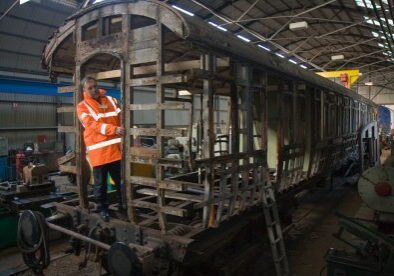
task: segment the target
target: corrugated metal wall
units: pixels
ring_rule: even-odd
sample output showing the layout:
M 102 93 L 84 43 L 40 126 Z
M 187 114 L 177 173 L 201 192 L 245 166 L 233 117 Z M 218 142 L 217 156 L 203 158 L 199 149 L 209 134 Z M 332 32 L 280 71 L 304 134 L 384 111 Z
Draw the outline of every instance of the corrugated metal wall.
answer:
M 55 85 L 46 83 L 35 83 L 12 81 L 6 80 L 1 87 L 0 81 L 0 137 L 7 137 L 9 142 L 9 147 L 14 149 L 23 147 L 23 144 L 27 142 L 36 142 L 38 135 L 46 135 L 50 141 L 61 141 L 65 142 L 66 150 L 74 149 L 75 138 L 73 134 L 57 134 L 57 125 L 61 125 L 68 126 L 73 124 L 73 114 L 67 113 L 62 113 L 57 116 L 56 107 L 72 104 L 72 97 L 63 97 L 57 96 Z M 185 127 L 189 125 L 189 112 L 185 111 L 177 111 L 167 110 L 165 113 L 165 124 L 169 127 Z M 215 110 L 219 111 L 215 117 L 215 125 L 220 128 L 226 124 L 228 120 L 228 105 L 226 97 L 219 97 L 215 99 Z M 154 103 L 156 99 L 154 90 L 148 89 L 137 89 L 134 92 L 134 103 Z M 155 111 L 139 111 L 134 113 L 134 123 L 141 126 L 155 124 Z M 199 101 L 199 97 L 195 96 L 195 117 L 193 121 L 197 122 L 198 115 L 200 110 Z M 115 90 L 109 90 L 109 94 L 115 96 L 119 96 L 119 92 Z M 32 94 L 21 94 L 21 91 L 25 93 L 30 90 Z M 40 90 L 44 95 L 40 96 Z M 171 92 L 167 92 L 171 96 Z
M 70 99 L 60 99 L 57 97 L 51 96 L 5 93 L 0 93 L 0 137 L 4 137 L 8 138 L 9 148 L 14 149 L 23 147 L 24 143 L 29 142 L 36 142 L 39 135 L 46 135 L 50 141 L 57 141 L 57 123 L 56 108 L 60 101 L 70 102 Z

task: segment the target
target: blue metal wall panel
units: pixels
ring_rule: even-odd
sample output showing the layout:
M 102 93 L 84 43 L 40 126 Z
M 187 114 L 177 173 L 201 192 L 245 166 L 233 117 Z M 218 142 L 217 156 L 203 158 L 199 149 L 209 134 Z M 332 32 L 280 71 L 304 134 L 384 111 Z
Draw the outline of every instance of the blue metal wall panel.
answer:
M 389 135 L 391 130 L 391 114 L 389 109 L 383 106 L 379 106 L 378 109 L 378 122 L 381 129 L 382 127 L 383 132 Z
M 57 94 L 57 90 L 59 86 L 66 86 L 70 84 L 57 84 L 46 82 L 26 81 L 20 80 L 4 79 L 0 79 L 0 93 L 11 93 L 26 94 L 41 95 L 60 96 L 71 97 L 72 93 Z M 106 88 L 108 95 L 112 96 L 119 99 L 120 92 L 119 90 L 111 89 Z

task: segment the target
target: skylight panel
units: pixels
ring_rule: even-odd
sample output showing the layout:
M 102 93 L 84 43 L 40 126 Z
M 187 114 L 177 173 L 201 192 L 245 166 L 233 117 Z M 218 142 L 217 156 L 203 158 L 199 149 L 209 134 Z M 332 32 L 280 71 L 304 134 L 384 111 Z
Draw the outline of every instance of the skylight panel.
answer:
M 374 7 L 371 0 L 359 0 L 355 0 L 356 5 L 360 7 L 365 7 L 371 9 L 375 8 Z M 376 4 L 374 5 L 378 8 L 380 8 L 380 5 Z M 388 4 L 387 1 L 388 0 L 384 1 L 386 0 L 382 1 L 387 3 L 385 4 Z M 363 2 L 365 1 L 365 3 Z

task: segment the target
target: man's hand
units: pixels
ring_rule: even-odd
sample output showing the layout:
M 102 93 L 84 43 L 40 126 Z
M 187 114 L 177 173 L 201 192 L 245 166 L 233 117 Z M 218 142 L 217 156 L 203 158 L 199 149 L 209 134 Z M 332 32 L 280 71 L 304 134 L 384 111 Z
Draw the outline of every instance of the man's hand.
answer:
M 124 135 L 125 133 L 125 129 L 122 127 L 117 127 L 116 130 L 116 134 L 119 135 Z

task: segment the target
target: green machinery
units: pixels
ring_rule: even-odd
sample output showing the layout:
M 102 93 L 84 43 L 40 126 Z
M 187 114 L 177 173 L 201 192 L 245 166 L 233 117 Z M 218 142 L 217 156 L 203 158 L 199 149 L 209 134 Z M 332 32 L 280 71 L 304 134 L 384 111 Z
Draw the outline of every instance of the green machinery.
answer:
M 390 276 L 394 275 L 394 239 L 378 230 L 376 225 L 364 220 L 351 218 L 338 214 L 339 219 L 340 229 L 334 236 L 338 239 L 351 246 L 355 250 L 352 252 L 346 252 L 333 249 L 329 250 L 326 257 L 328 276 Z M 348 234 L 352 235 L 350 238 Z
M 361 198 L 374 212 L 373 220 L 369 221 L 360 219 L 346 217 L 342 215 L 338 214 L 340 227 L 339 232 L 334 235 L 335 237 L 349 245 L 354 249 L 352 252 L 346 252 L 333 249 L 329 250 L 326 257 L 327 263 L 328 276 L 390 276 L 394 275 L 394 197 L 393 193 L 394 189 L 394 156 L 391 156 L 384 164 L 370 168 L 363 173 L 358 182 L 358 191 Z

